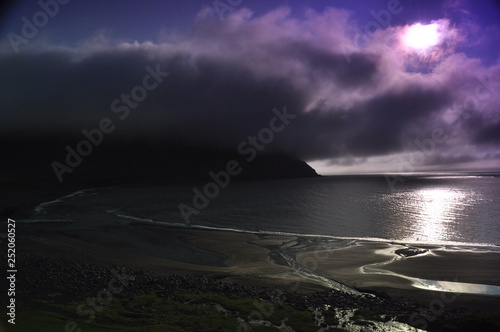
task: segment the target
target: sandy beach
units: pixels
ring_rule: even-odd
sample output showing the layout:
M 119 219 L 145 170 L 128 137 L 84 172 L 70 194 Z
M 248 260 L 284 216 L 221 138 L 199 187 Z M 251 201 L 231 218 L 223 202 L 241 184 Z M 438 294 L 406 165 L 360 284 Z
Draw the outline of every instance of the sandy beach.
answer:
M 493 325 L 498 323 L 500 295 L 477 294 L 493 292 L 500 283 L 500 253 L 470 248 L 447 248 L 429 245 L 413 246 L 395 243 L 328 238 L 197 229 L 193 227 L 169 227 L 152 223 L 126 222 L 114 219 L 98 222 L 89 217 L 87 222 L 61 223 L 17 223 L 18 306 L 20 327 L 30 329 L 32 324 L 61 325 L 75 322 L 89 331 L 105 331 L 111 326 L 127 326 L 132 331 L 134 326 L 148 327 L 147 331 L 158 331 L 152 326 L 183 326 L 187 320 L 193 323 L 201 320 L 209 304 L 214 316 L 214 323 L 201 322 L 207 330 L 221 326 L 217 310 L 227 307 L 239 308 L 225 316 L 232 327 L 222 331 L 241 330 L 241 324 L 279 326 L 279 318 L 295 327 L 294 331 L 317 331 L 322 321 L 330 321 L 325 325 L 348 331 L 360 331 L 359 326 L 371 325 L 369 331 L 416 331 L 412 326 L 429 330 L 449 324 L 462 325 L 457 319 L 474 315 L 476 311 L 487 314 Z M 96 321 L 84 319 L 87 312 L 80 307 L 106 290 L 118 270 L 123 272 L 131 282 L 117 297 L 112 309 L 104 310 Z M 257 307 L 262 317 L 263 306 L 284 311 L 257 322 L 251 319 Z M 161 303 L 165 306 L 156 314 L 151 314 L 151 303 Z M 138 308 L 143 298 L 155 298 L 153 302 Z M 164 320 L 175 312 L 178 321 Z M 423 279 L 438 282 L 433 285 L 422 283 Z M 463 286 L 476 285 L 473 290 Z M 287 320 L 296 317 L 295 323 Z M 189 332 L 194 327 L 184 327 Z
M 394 243 L 335 240 L 324 238 L 311 238 L 296 236 L 283 236 L 197 229 L 191 227 L 177 228 L 145 223 L 110 223 L 103 226 L 81 227 L 81 225 L 41 224 L 20 225 L 18 244 L 22 251 L 48 257 L 75 258 L 105 264 L 121 265 L 165 275 L 176 274 L 198 275 L 256 286 L 276 286 L 286 290 L 308 292 L 329 289 L 337 289 L 387 294 L 393 297 L 413 298 L 424 302 L 443 291 L 471 293 L 460 297 L 460 302 L 468 302 L 468 298 L 474 298 L 474 302 L 500 302 L 500 296 L 481 294 L 475 289 L 469 290 L 462 284 L 489 285 L 492 289 L 479 290 L 484 293 L 499 291 L 494 287 L 500 285 L 500 253 L 485 249 L 457 248 L 452 249 L 428 245 L 412 246 Z M 425 285 L 424 281 L 439 281 L 444 282 L 440 287 Z

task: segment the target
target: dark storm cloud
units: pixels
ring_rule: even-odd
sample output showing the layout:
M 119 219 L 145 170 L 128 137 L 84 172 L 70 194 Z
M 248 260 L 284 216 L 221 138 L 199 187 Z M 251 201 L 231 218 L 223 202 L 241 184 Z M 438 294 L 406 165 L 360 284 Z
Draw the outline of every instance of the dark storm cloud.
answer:
M 433 90 L 409 85 L 402 91 L 398 93 L 389 93 L 385 95 L 377 96 L 365 104 L 360 112 L 354 112 L 352 121 L 353 125 L 357 125 L 362 124 L 362 129 L 359 134 L 350 141 L 347 148 L 354 153 L 359 155 L 382 154 L 394 153 L 404 148 L 404 141 L 402 141 L 402 135 L 404 131 L 418 119 L 427 117 L 430 113 L 438 111 L 450 101 L 449 95 L 445 91 L 438 89 Z
M 320 48 L 314 47 L 308 43 L 292 43 L 283 47 L 281 56 L 284 58 L 293 57 L 304 63 L 308 68 L 312 74 L 318 74 L 325 77 L 329 77 L 337 83 L 346 88 L 351 87 L 358 88 L 361 86 L 374 84 L 372 77 L 377 74 L 379 58 L 377 55 L 368 53 L 336 53 Z
M 498 124 L 489 125 L 485 126 L 481 133 L 478 134 L 477 141 L 480 143 L 489 143 L 497 145 L 497 146 L 500 145 L 500 123 L 496 123 Z
M 500 152 L 481 152 L 475 151 L 471 152 L 463 151 L 458 151 L 454 153 L 443 152 L 438 154 L 434 154 L 428 158 L 423 166 L 431 168 L 436 165 L 442 166 L 463 166 L 461 168 L 467 169 L 476 164 L 478 160 L 481 160 L 484 168 L 488 168 L 492 166 L 498 166 L 498 159 L 500 159 Z
M 59 132 L 67 134 L 78 133 L 81 129 L 94 127 L 102 117 L 117 118 L 119 114 L 113 114 L 111 104 L 123 94 L 129 94 L 132 88 L 140 84 L 147 73 L 144 67 L 149 66 L 153 68 L 158 64 L 160 69 L 170 74 L 158 88 L 148 93 L 147 98 L 135 109 L 130 109 L 130 118 L 120 124 L 116 135 L 129 135 L 189 141 L 199 144 L 204 143 L 223 144 L 230 148 L 268 122 L 273 107 L 281 107 L 288 103 L 297 114 L 302 103 L 301 94 L 283 78 L 258 78 L 249 70 L 239 64 L 202 56 L 195 59 L 189 54 L 176 53 L 171 56 L 158 60 L 152 59 L 142 51 L 132 51 L 100 53 L 75 61 L 71 54 L 50 53 L 4 58 L 0 72 L 1 77 L 12 77 L 9 81 L 2 81 L 1 90 L 9 91 L 2 100 L 2 125 L 4 133 L 13 130 L 22 135 L 45 135 Z
M 321 28 L 332 16 L 337 22 L 348 22 L 348 14 L 331 10 L 323 15 L 312 15 L 302 22 L 290 19 L 284 11 L 279 11 L 254 19 L 243 10 L 221 22 L 205 13 L 198 18 L 193 29 L 183 38 L 161 44 L 146 43 L 86 45 L 78 49 L 50 47 L 43 51 L 21 53 L 17 55 L 0 54 L 0 86 L 3 96 L 0 102 L 1 133 L 20 136 L 53 135 L 79 136 L 82 129 L 94 129 L 102 118 L 111 118 L 116 125 L 115 138 L 148 138 L 165 141 L 236 149 L 238 143 L 267 125 L 274 107 L 281 109 L 286 105 L 289 112 L 298 115 L 291 125 L 273 141 L 273 148 L 292 153 L 308 160 L 331 159 L 331 164 L 347 165 L 366 162 L 369 157 L 411 152 L 414 139 L 425 139 L 439 125 L 451 138 L 440 147 L 452 150 L 466 144 L 498 144 L 500 129 L 495 109 L 483 116 L 483 100 L 487 95 L 483 90 L 474 110 L 478 121 L 471 123 L 473 117 L 462 117 L 464 98 L 475 93 L 479 81 L 470 79 L 498 72 L 498 68 L 483 68 L 474 60 L 451 56 L 440 64 L 430 74 L 408 73 L 397 52 L 390 56 L 377 43 L 366 49 L 346 49 L 341 45 L 350 42 L 343 29 L 325 30 Z M 125 121 L 117 120 L 120 114 L 113 112 L 111 104 L 143 81 L 147 66 L 170 73 L 157 88 L 149 92 Z M 499 105 L 498 97 L 491 92 L 487 101 L 489 111 Z M 442 158 L 434 158 L 435 163 L 445 162 Z M 315 26 L 321 27 L 316 31 L 306 31 Z
M 313 110 L 301 116 L 300 122 L 295 126 L 295 141 L 301 156 L 310 159 L 319 159 L 344 156 L 345 155 L 361 157 L 363 156 L 380 155 L 400 152 L 406 147 L 409 139 L 403 134 L 419 119 L 439 110 L 450 101 L 450 96 L 444 91 L 423 89 L 416 86 L 409 86 L 397 93 L 391 91 L 355 105 L 347 111 L 335 110 Z
M 464 163 L 473 161 L 477 159 L 477 156 L 471 154 L 461 153 L 456 155 L 451 155 L 437 154 L 433 156 L 427 161 L 427 165 L 431 165 L 435 164 L 442 165 L 446 165 Z M 498 155 L 494 156 L 494 157 L 498 158 Z

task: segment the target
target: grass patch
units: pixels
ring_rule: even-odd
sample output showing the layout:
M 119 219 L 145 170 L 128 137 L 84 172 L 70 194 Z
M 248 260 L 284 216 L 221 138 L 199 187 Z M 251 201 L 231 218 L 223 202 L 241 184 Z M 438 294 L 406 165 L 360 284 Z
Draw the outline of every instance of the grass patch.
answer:
M 178 298 L 179 302 L 188 302 L 191 304 L 210 304 L 215 303 L 219 304 L 227 310 L 240 313 L 240 315 L 243 319 L 247 317 L 253 312 L 257 309 L 254 302 L 258 303 L 255 299 L 245 298 L 231 298 L 222 296 L 218 294 L 212 293 L 197 294 L 179 293 L 175 293 L 175 296 Z
M 64 331 L 64 327 L 68 319 L 64 316 L 60 314 L 48 311 L 38 311 L 34 312 L 19 312 L 16 317 L 16 324 L 12 326 L 14 331 L 50 331 L 59 330 Z
M 290 306 L 274 305 L 268 302 L 255 300 L 250 298 L 232 298 L 226 297 L 216 294 L 209 293 L 203 294 L 177 294 L 175 295 L 181 300 L 187 302 L 191 301 L 190 304 L 204 304 L 217 303 L 229 311 L 238 313 L 238 316 L 246 320 L 250 316 L 255 319 L 261 317 L 276 326 L 281 325 L 282 321 L 297 331 L 314 331 L 319 328 L 314 323 L 314 317 L 311 311 L 300 311 L 295 309 Z M 254 330 L 259 329 L 263 331 L 276 331 L 276 327 L 256 326 Z
M 324 320 L 327 325 L 332 326 L 339 325 L 340 323 L 340 321 L 336 318 L 335 311 L 331 309 L 327 310 L 326 309 L 323 313 L 324 317 Z
M 289 306 L 285 305 L 286 306 L 275 306 L 273 311 L 271 315 L 267 318 L 272 324 L 277 326 L 281 325 L 281 321 L 285 321 L 285 324 L 291 327 L 297 331 L 312 331 L 319 328 L 314 322 L 314 316 L 312 312 L 308 311 L 300 311 L 293 308 Z
M 236 331 L 239 323 L 236 318 L 219 311 L 212 305 L 208 305 L 204 303 L 194 303 L 186 304 L 161 298 L 154 294 L 145 294 L 126 299 L 115 298 L 99 312 L 95 311 L 95 318 L 89 323 L 85 323 L 91 315 L 79 316 L 76 312 L 76 307 L 83 303 L 54 304 L 45 303 L 47 310 L 26 312 L 18 314 L 14 331 L 24 331 L 51 332 L 56 330 L 65 331 L 65 325 L 72 321 L 78 326 L 73 329 L 77 332 L 79 327 L 83 331 L 93 331 L 97 332 L 114 331 L 134 332 L 145 331 L 149 332 L 172 331 Z

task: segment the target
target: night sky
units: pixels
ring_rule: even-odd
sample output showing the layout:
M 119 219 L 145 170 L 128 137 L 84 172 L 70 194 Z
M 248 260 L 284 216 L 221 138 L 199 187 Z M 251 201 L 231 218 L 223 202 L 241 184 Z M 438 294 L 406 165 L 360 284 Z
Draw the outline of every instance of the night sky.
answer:
M 249 0 L 121 1 L 43 0 L 48 15 L 36 1 L 19 1 L 4 9 L 0 27 L 0 135 L 14 137 L 79 136 L 82 131 L 97 128 L 103 118 L 110 118 L 117 129 L 108 134 L 116 139 L 147 139 L 237 150 L 238 144 L 268 125 L 275 108 L 297 116 L 270 144 L 270 149 L 287 152 L 305 160 L 321 174 L 398 171 L 405 165 L 408 171 L 500 168 L 500 3 L 487 0 L 407 0 L 253 1 Z M 147 87 L 136 91 L 137 100 L 125 101 L 122 96 L 131 94 L 135 86 Z

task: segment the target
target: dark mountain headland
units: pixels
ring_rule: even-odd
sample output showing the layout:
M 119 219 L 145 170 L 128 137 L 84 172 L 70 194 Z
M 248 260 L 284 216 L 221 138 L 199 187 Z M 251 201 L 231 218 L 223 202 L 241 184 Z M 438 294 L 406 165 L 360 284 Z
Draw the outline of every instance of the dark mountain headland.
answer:
M 176 145 L 148 140 L 109 140 L 92 147 L 69 137 L 11 139 L 4 137 L 0 142 L 2 161 L 0 168 L 0 182 L 4 198 L 0 210 L 0 215 L 13 218 L 25 214 L 27 209 L 44 200 L 58 197 L 69 191 L 83 188 L 116 185 L 137 185 L 183 183 L 192 183 L 201 184 L 213 180 L 209 173 L 227 172 L 228 164 L 236 169 L 236 175 L 231 175 L 230 181 L 240 181 L 266 179 L 309 177 L 319 176 L 307 163 L 290 154 L 265 150 L 243 155 L 234 150 L 209 148 L 189 145 Z
M 86 145 L 71 139 L 49 138 L 32 140 L 28 139 L 12 141 L 5 137 L 1 142 L 3 163 L 0 169 L 2 173 L 1 184 L 32 184 L 36 185 L 77 184 L 167 182 L 185 182 L 202 181 L 207 178 L 210 171 L 217 172 L 226 168 L 228 162 L 235 160 L 242 169 L 237 179 L 253 179 L 311 177 L 318 175 L 307 163 L 287 153 L 254 149 L 243 156 L 235 150 L 210 148 L 188 145 L 179 145 L 141 140 L 125 140 L 104 142 L 97 146 Z

